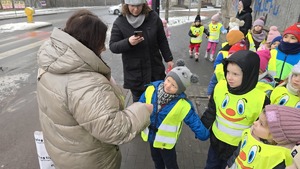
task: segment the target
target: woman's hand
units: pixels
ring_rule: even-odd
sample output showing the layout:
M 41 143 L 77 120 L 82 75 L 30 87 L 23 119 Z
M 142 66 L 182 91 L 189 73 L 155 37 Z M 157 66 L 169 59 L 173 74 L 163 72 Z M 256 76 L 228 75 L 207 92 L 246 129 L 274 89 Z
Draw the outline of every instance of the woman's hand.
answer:
M 173 61 L 169 61 L 168 63 L 167 61 L 167 65 L 168 69 L 169 67 L 173 68 L 174 64 L 174 62 Z
M 129 37 L 129 43 L 133 46 L 134 46 L 143 41 L 144 39 L 144 37 L 132 35 L 133 36 Z
M 145 104 L 145 105 L 149 111 L 150 113 L 151 114 L 153 110 L 153 105 L 151 104 Z

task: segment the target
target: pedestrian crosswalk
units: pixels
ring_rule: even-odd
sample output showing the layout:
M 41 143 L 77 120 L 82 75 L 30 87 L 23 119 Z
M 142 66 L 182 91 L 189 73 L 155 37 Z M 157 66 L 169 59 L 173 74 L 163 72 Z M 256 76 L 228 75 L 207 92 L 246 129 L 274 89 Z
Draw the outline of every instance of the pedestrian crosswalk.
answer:
M 11 36 L 5 38 L 1 38 L 0 41 L 0 61 L 3 59 L 16 55 L 19 55 L 26 51 L 33 50 L 33 52 L 37 51 L 39 46 L 49 37 L 51 32 L 45 31 L 32 31 L 30 32 L 22 33 L 17 35 Z

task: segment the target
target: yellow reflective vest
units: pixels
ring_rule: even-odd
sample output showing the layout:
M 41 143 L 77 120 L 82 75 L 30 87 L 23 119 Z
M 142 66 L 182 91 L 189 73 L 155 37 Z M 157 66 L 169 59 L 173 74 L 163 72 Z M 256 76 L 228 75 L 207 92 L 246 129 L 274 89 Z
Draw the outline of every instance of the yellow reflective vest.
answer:
M 251 129 L 247 129 L 243 132 L 239 155 L 235 160 L 234 167 L 229 168 L 232 169 L 271 169 L 275 167 L 284 161 L 285 162 L 285 166 L 289 166 L 292 165 L 293 161 L 291 154 L 291 150 L 281 146 L 264 144 L 263 142 L 259 141 L 253 137 L 251 133 Z
M 181 132 L 182 126 L 182 122 L 190 110 L 191 109 L 191 105 L 184 99 L 180 99 L 171 110 L 162 122 L 160 126 L 159 127 L 154 140 L 153 147 L 158 148 L 171 149 L 174 147 Z M 148 86 L 145 92 L 146 103 L 151 104 L 152 97 L 155 89 L 154 86 Z M 141 136 L 143 140 L 144 141 L 148 141 L 148 138 L 149 130 L 147 127 L 145 130 L 141 132 Z
M 219 63 L 221 64 L 216 65 L 215 72 L 214 70 L 217 80 L 218 81 L 225 80 L 224 69 L 223 70 L 224 66 L 223 63 Z M 221 51 L 218 53 L 222 53 L 223 59 L 227 58 L 229 54 L 229 52 L 227 51 Z
M 294 95 L 288 91 L 286 87 L 282 86 L 277 86 L 273 91 L 271 94 L 270 98 L 271 104 L 282 105 L 290 107 L 300 108 L 300 97 L 295 95 Z
M 277 70 L 276 67 L 277 67 L 276 63 L 276 59 L 278 51 L 274 49 L 270 50 L 271 57 L 268 63 L 268 71 L 274 78 L 278 78 L 278 76 L 276 70 Z
M 256 50 L 254 41 L 252 35 L 251 31 L 249 31 L 246 36 L 248 38 L 249 44 L 249 50 L 250 50 L 254 52 L 258 51 Z M 260 43 L 261 45 L 265 43 L 265 40 L 264 40 Z
M 272 86 L 269 84 L 262 82 L 258 82 L 256 86 L 256 88 L 264 92 L 268 95 L 268 93 L 272 91 L 274 89 L 273 86 Z
M 230 145 L 234 146 L 238 146 L 239 142 L 241 141 L 241 137 L 243 130 L 248 129 L 253 123 L 253 122 L 257 120 L 263 108 L 264 102 L 266 96 L 265 93 L 255 88 L 247 93 L 242 95 L 236 95 L 229 93 L 227 86 L 226 80 L 221 80 L 223 81 L 218 82 L 214 90 L 214 98 L 216 109 L 216 119 L 212 126 L 212 130 L 215 136 L 220 140 Z
M 198 33 L 198 36 L 196 37 L 191 37 L 191 43 L 200 43 L 202 42 L 202 38 L 204 30 L 204 26 L 197 27 L 193 26 L 190 28 L 190 29 L 193 35 L 197 35 Z
M 221 29 L 223 25 L 220 23 L 214 24 L 210 23 L 209 26 L 209 35 L 208 40 L 210 41 L 217 42 L 219 41 L 219 37 L 221 32 Z

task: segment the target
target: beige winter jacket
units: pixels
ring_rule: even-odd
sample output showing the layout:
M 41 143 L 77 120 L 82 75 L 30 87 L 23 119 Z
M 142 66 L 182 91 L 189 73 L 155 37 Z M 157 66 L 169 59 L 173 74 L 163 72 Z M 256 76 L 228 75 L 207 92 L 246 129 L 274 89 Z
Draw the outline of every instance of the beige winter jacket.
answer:
M 135 103 L 125 109 L 123 107 L 123 101 L 120 90 L 110 82 L 110 68 L 97 56 L 89 49 L 68 34 L 59 29 L 55 28 L 49 40 L 44 43 L 40 48 L 38 52 L 38 62 L 39 70 L 37 88 L 37 96 L 39 108 L 39 113 L 41 125 L 43 131 L 46 148 L 57 169 L 116 169 L 120 168 L 121 160 L 121 154 L 117 145 L 127 142 L 131 140 L 150 123 L 150 113 L 144 104 L 140 103 Z

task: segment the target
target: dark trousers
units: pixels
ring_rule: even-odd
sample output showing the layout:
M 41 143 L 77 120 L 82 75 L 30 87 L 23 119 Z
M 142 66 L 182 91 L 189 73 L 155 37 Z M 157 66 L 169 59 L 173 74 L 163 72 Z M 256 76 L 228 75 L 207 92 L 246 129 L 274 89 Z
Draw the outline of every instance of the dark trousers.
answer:
M 225 169 L 227 165 L 227 162 L 228 161 L 224 160 L 219 159 L 218 155 L 213 149 L 211 145 L 210 145 L 207 158 L 205 169 Z
M 169 150 L 167 149 L 154 148 L 152 144 L 150 144 L 151 155 L 153 160 L 155 164 L 155 169 L 165 169 L 166 166 L 167 168 L 168 169 L 179 169 L 177 162 L 177 159 L 175 147 Z
M 139 101 L 140 97 L 144 92 L 145 91 L 131 89 L 130 90 L 132 94 L 133 103 L 134 102 L 135 102 Z

